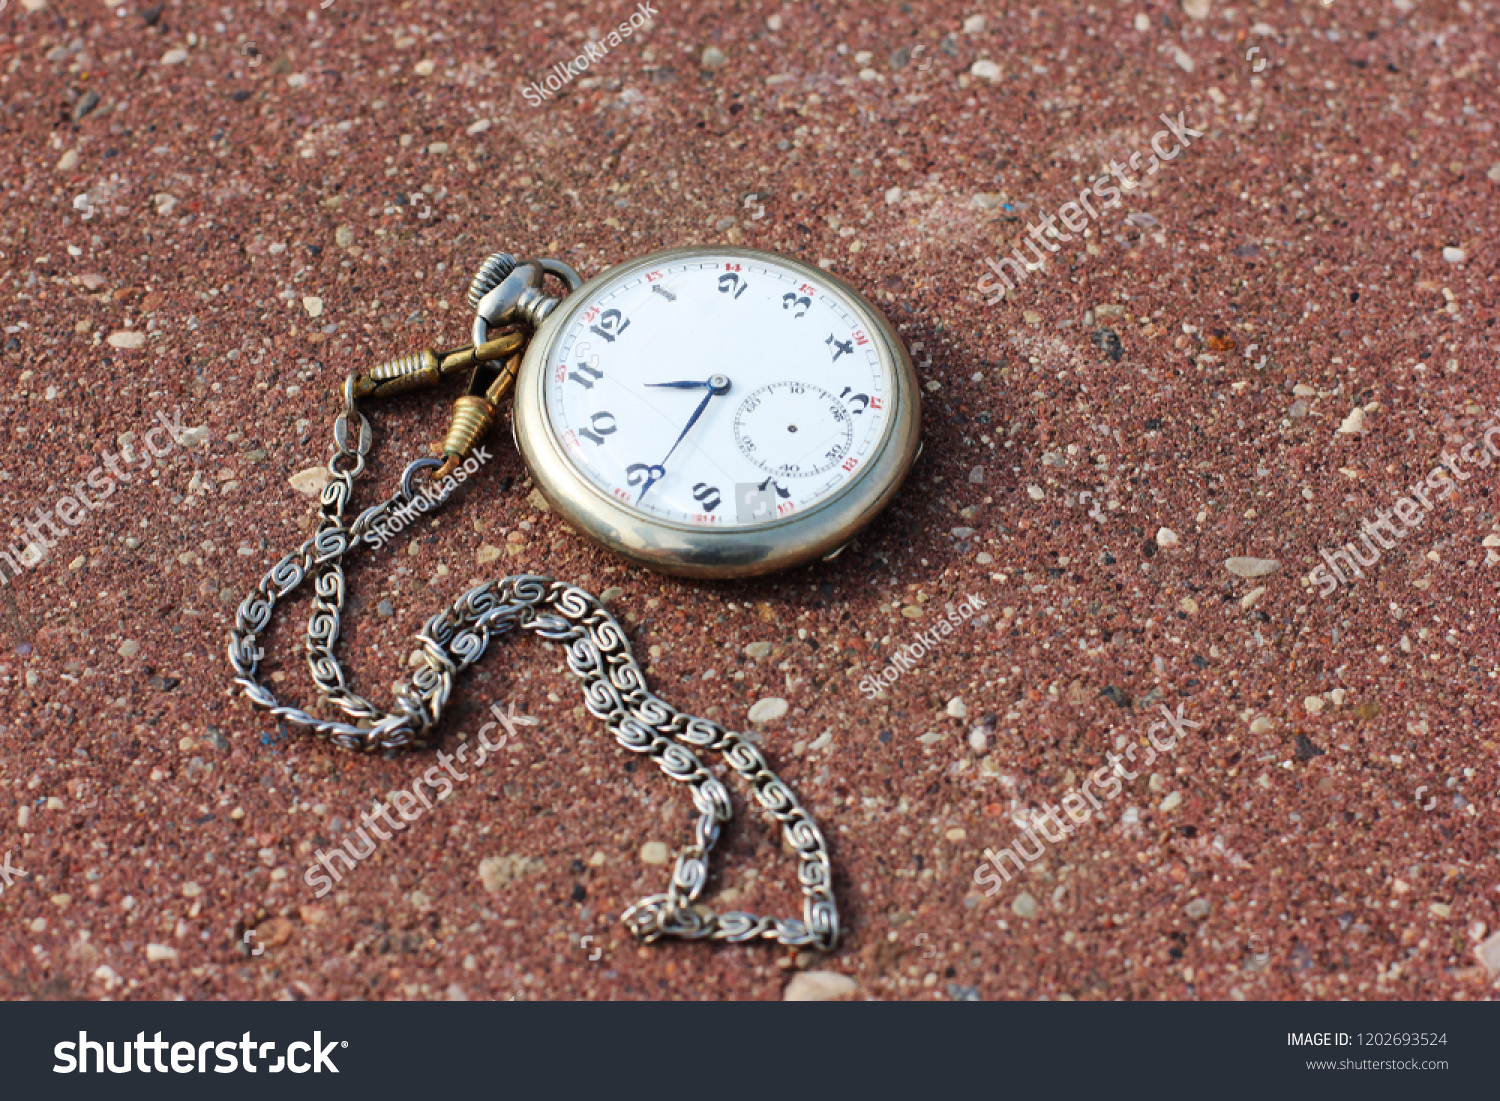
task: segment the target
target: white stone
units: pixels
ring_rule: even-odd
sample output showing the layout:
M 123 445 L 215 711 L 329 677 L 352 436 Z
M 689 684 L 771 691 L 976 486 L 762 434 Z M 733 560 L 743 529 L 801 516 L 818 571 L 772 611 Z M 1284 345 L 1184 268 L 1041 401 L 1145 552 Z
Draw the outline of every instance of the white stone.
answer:
M 1325 701 L 1319 696 L 1308 696 L 1303 702 L 1304 709 L 1309 713 L 1316 714 L 1322 711 L 1325 706 Z
M 478 866 L 478 873 L 485 890 L 491 893 L 497 893 L 512 883 L 543 868 L 543 861 L 520 854 L 509 854 L 485 858 Z
M 954 697 L 947 702 L 946 709 L 946 714 L 950 717 L 958 719 L 963 719 L 967 717 L 968 711 L 966 706 L 960 697 Z
M 414 66 L 414 71 L 417 75 L 425 77 L 432 75 L 436 67 L 436 63 L 428 58 L 418 62 Z
M 797 973 L 785 987 L 783 1001 L 824 1001 L 854 993 L 858 988 L 858 983 L 850 977 L 832 971 L 809 971 Z
M 1176 809 L 1182 802 L 1182 798 L 1181 794 L 1177 792 L 1173 792 L 1166 797 L 1160 804 L 1159 809 L 1164 812 L 1169 812 Z
M 1182 11 L 1191 19 L 1198 21 L 1206 20 L 1211 13 L 1212 0 L 1181 0 Z
M 1490 980 L 1500 979 L 1500 932 L 1498 932 L 1474 948 L 1475 956 L 1485 969 Z
M 768 697 L 758 701 L 749 709 L 748 718 L 751 723 L 763 723 L 773 721 L 784 716 L 788 710 L 788 704 L 786 700 L 778 697 Z
M 1442 254 L 1445 261 L 1452 263 L 1459 263 L 1466 260 L 1466 252 L 1464 249 L 1455 247 L 1445 247 Z
M 1016 915 L 1025 919 L 1034 918 L 1037 912 L 1037 904 L 1035 899 L 1028 893 L 1023 892 L 1014 899 L 1011 905 L 1011 909 Z
M 984 15 L 980 14 L 974 14 L 965 18 L 962 27 L 964 33 L 969 34 L 976 34 L 983 33 L 987 27 L 987 21 Z
M 294 490 L 309 497 L 317 498 L 329 481 L 330 475 L 326 466 L 315 466 L 303 470 L 289 477 L 289 483 Z
M 1180 47 L 1174 47 L 1173 61 L 1182 69 L 1186 72 L 1190 73 L 1195 70 L 1196 65 L 1192 57 Z
M 110 334 L 107 339 L 107 343 L 111 346 L 118 349 L 136 349 L 142 347 L 146 342 L 146 335 L 143 331 L 129 330 L 121 330 Z
M 642 845 L 639 855 L 642 862 L 649 865 L 661 865 L 667 863 L 671 855 L 669 847 L 665 843 L 658 841 L 648 841 Z
M 900 202 L 904 193 L 902 189 L 898 186 L 893 186 L 885 191 L 884 195 L 884 199 L 887 205 L 894 205 Z
M 161 64 L 166 65 L 173 65 L 183 63 L 188 59 L 189 55 L 187 50 L 179 47 L 169 50 L 161 59 Z
M 1224 562 L 1225 568 L 1234 575 L 1247 579 L 1257 578 L 1275 573 L 1279 570 L 1281 564 L 1278 560 L 1249 557 L 1231 557 Z
M 302 299 L 302 304 L 305 311 L 310 318 L 316 318 L 322 315 L 324 306 L 322 298 L 314 296 L 304 296 Z
M 77 149 L 73 148 L 66 151 L 57 163 L 56 167 L 58 171 L 68 171 L 74 168 L 77 164 L 79 160 L 79 154 Z
M 1161 527 L 1156 534 L 1155 540 L 1158 546 L 1164 548 L 1169 548 L 1178 546 L 1180 542 L 1178 535 L 1173 531 L 1166 527 Z
M 119 656 L 127 660 L 135 658 L 140 652 L 140 646 L 138 642 L 134 640 L 125 640 L 119 647 L 117 652 Z
M 1136 31 L 1141 32 L 1145 32 L 1149 30 L 1151 26 L 1150 18 L 1144 13 L 1136 13 L 1133 20 L 1133 24 Z
M 749 657 L 753 659 L 761 659 L 769 656 L 772 650 L 772 643 L 765 641 L 757 641 L 746 645 L 743 652 Z
M 1363 431 L 1365 426 L 1365 416 L 1363 408 L 1355 407 L 1338 427 L 1337 432 L 1343 434 L 1357 434 Z
M 981 59 L 973 63 L 970 71 L 973 76 L 993 83 L 1001 79 L 1002 71 L 997 63 L 988 59 Z
M 178 956 L 177 950 L 173 947 L 156 943 L 149 943 L 146 947 L 146 956 L 148 960 L 155 962 L 176 960 Z

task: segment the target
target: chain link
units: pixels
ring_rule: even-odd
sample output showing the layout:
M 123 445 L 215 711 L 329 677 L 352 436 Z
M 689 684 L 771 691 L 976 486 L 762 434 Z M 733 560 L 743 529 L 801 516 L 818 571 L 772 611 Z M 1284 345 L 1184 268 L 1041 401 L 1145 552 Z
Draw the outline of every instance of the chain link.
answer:
M 411 686 L 399 694 L 392 711 L 385 712 L 350 689 L 335 654 L 346 591 L 341 559 L 357 544 L 377 542 L 376 527 L 395 511 L 409 509 L 420 495 L 437 508 L 453 490 L 419 493 L 413 483 L 418 472 L 440 466 L 440 459 L 419 459 L 406 467 L 398 492 L 345 527 L 343 518 L 373 439 L 369 423 L 357 408 L 351 381 L 345 388 L 345 411 L 336 419 L 329 481 L 321 493 L 319 528 L 300 547 L 273 566 L 239 606 L 227 656 L 247 697 L 279 719 L 296 723 L 341 747 L 365 752 L 429 746 L 458 675 L 481 658 L 492 638 L 521 629 L 564 646 L 569 670 L 581 681 L 585 705 L 626 749 L 653 759 L 667 776 L 688 786 L 698 815 L 691 842 L 678 855 L 665 893 L 645 897 L 624 912 L 621 921 L 647 944 L 664 937 L 742 942 L 763 939 L 790 946 L 832 951 L 840 934 L 826 839 L 788 786 L 773 772 L 755 745 L 715 723 L 680 711 L 650 693 L 619 622 L 588 591 L 543 576 L 513 575 L 476 586 L 429 620 L 418 635 Z M 750 786 L 763 809 L 782 826 L 783 839 L 797 854 L 804 903 L 802 920 L 735 912 L 717 913 L 698 901 L 708 881 L 710 853 L 733 814 L 728 789 L 694 751 L 715 750 Z M 270 626 L 276 604 L 312 574 L 314 597 L 305 648 L 313 679 L 325 698 L 354 722 L 331 721 L 280 703 L 256 677 L 261 652 L 256 641 Z M 358 424 L 357 439 L 350 440 L 350 424 Z

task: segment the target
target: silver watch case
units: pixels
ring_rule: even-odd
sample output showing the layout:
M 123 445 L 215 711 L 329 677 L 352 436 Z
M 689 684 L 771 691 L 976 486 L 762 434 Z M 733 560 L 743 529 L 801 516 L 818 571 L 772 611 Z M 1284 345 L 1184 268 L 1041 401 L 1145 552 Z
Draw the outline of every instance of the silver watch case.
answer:
M 893 499 L 919 452 L 920 396 L 913 362 L 890 323 L 860 293 L 822 269 L 772 252 L 728 246 L 670 248 L 649 254 L 603 271 L 557 304 L 530 343 L 516 382 L 512 425 L 517 445 L 538 489 L 570 526 L 596 543 L 633 562 L 659 572 L 693 578 L 734 578 L 780 571 L 836 553 Z M 894 379 L 892 407 L 884 434 L 872 451 L 870 461 L 836 495 L 810 509 L 759 525 L 720 530 L 657 518 L 632 509 L 598 487 L 573 465 L 546 413 L 545 392 L 549 364 L 558 341 L 600 285 L 668 264 L 708 257 L 776 264 L 793 270 L 841 297 L 844 305 L 860 319 Z

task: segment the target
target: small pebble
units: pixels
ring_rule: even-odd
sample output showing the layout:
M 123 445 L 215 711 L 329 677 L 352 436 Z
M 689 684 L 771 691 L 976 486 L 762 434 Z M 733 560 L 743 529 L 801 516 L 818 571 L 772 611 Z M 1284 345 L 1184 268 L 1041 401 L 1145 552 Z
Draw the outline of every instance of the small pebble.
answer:
M 1365 426 L 1365 414 L 1362 408 L 1356 407 L 1347 416 L 1336 431 L 1342 434 L 1357 434 L 1363 431 Z
M 1210 16 L 1212 5 L 1212 0 L 1181 0 L 1182 11 L 1191 19 L 1197 21 L 1205 20 Z
M 1231 557 L 1224 562 L 1225 568 L 1231 573 L 1241 578 L 1252 579 L 1270 575 L 1279 570 L 1280 564 L 1279 560 L 1248 557 Z
M 778 697 L 768 697 L 758 701 L 750 708 L 747 716 L 749 721 L 754 724 L 770 722 L 782 717 L 788 712 L 788 704 L 786 700 Z
M 858 988 L 858 983 L 850 977 L 831 971 L 803 971 L 793 976 L 783 993 L 783 1001 L 824 1001 L 854 993 Z
M 114 348 L 125 350 L 141 348 L 146 342 L 146 335 L 143 331 L 127 330 L 112 332 L 107 338 L 107 343 Z
M 1155 540 L 1158 546 L 1164 548 L 1169 548 L 1178 546 L 1180 542 L 1178 535 L 1169 528 L 1161 527 L 1156 534 Z
M 946 709 L 946 714 L 950 717 L 958 719 L 965 719 L 968 715 L 968 709 L 960 697 L 954 697 L 947 702 Z
M 1500 932 L 1498 932 L 1474 948 L 1474 954 L 1485 970 L 1490 980 L 1500 979 Z
M 125 640 L 119 647 L 117 651 L 118 655 L 127 660 L 133 659 L 140 653 L 140 646 L 138 642 L 134 640 Z
M 1458 263 L 1466 260 L 1466 252 L 1464 249 L 1455 247 L 1445 247 L 1442 254 L 1445 261 L 1452 263 Z
M 704 49 L 701 56 L 702 67 L 713 70 L 723 66 L 727 60 L 725 53 L 717 47 L 711 46 Z
M 744 653 L 749 657 L 753 659 L 761 659 L 766 657 L 772 652 L 772 643 L 764 641 L 759 641 L 751 643 L 744 647 Z
M 175 48 L 168 51 L 161 59 L 161 64 L 166 65 L 173 65 L 182 63 L 188 59 L 189 55 L 187 50 L 180 48 Z
M 157 962 L 177 960 L 178 951 L 173 947 L 156 943 L 149 943 L 146 948 L 146 956 L 148 961 Z
M 1188 917 L 1195 920 L 1200 920 L 1208 915 L 1211 910 L 1211 904 L 1207 899 L 1197 898 L 1187 903 L 1184 910 Z
M 669 847 L 665 843 L 658 841 L 648 841 L 642 845 L 639 854 L 640 860 L 644 863 L 650 865 L 663 865 L 669 860 L 671 855 Z
M 984 484 L 986 476 L 984 466 L 976 466 L 970 472 L 968 476 L 969 483 L 974 484 Z
M 388 618 L 392 617 L 394 613 L 394 609 L 390 600 L 386 599 L 381 599 L 377 605 L 377 614 L 382 617 Z
M 288 481 L 294 490 L 310 498 L 318 498 L 331 477 L 327 467 L 319 465 L 307 468 L 291 476 Z
M 1024 919 L 1031 919 L 1035 917 L 1037 912 L 1037 904 L 1035 898 L 1028 893 L 1023 892 L 1012 901 L 1011 908 L 1016 915 Z
M 1002 76 L 1002 70 L 996 62 L 988 59 L 981 59 L 973 63 L 970 71 L 972 76 L 992 83 L 1000 80 Z
M 72 115 L 72 119 L 76 123 L 81 121 L 96 108 L 101 99 L 96 91 L 90 88 L 75 105 Z

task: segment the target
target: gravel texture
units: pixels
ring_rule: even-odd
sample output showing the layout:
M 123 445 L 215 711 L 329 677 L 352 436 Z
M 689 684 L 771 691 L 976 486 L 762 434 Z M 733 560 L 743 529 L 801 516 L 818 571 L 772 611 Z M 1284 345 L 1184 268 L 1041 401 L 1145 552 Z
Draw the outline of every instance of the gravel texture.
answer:
M 16 525 L 117 460 L 130 475 L 0 594 L 0 845 L 21 875 L 0 892 L 0 995 L 12 998 L 1478 998 L 1497 977 L 1497 466 L 1477 470 L 1355 581 L 1324 597 L 1306 575 L 1500 410 L 1494 369 L 1497 12 L 1494 0 L 1269 5 L 1206 3 L 656 5 L 654 22 L 536 106 L 524 90 L 634 11 L 629 3 L 209 6 L 15 0 L 0 14 L 0 423 L 7 441 L 0 500 Z M 924 454 L 898 503 L 838 561 L 755 583 L 690 584 L 624 567 L 543 512 L 505 432 L 480 476 L 446 509 L 353 570 L 343 649 L 355 687 L 384 701 L 423 619 L 471 583 L 499 572 L 544 572 L 609 593 L 656 690 L 681 708 L 751 731 L 831 839 L 846 940 L 828 957 L 763 947 L 635 946 L 613 915 L 664 884 L 693 808 L 587 718 L 555 648 L 504 646 L 460 686 L 444 727 L 448 752 L 508 703 L 537 721 L 319 899 L 302 877 L 315 851 L 347 838 L 353 818 L 436 763 L 345 754 L 276 726 L 235 693 L 222 651 L 234 608 L 263 572 L 310 531 L 341 380 L 385 357 L 464 343 L 467 272 L 491 249 L 561 257 L 587 275 L 656 247 L 738 242 L 816 261 L 870 294 L 907 339 L 924 386 Z M 976 285 L 1027 230 L 1179 115 L 1202 134 L 993 305 Z M 1078 829 L 989 897 L 971 877 L 979 864 L 1129 742 L 1147 751 L 1163 704 L 1195 725 Z M 711 889 L 726 907 L 796 913 L 791 861 L 735 788 L 739 817 L 717 856 Z M 361 487 L 371 502 L 442 432 L 454 388 L 371 409 L 379 438 Z M 308 702 L 304 598 L 271 632 L 265 665 L 284 699 Z M 858 686 L 970 594 L 984 609 L 877 695 Z

